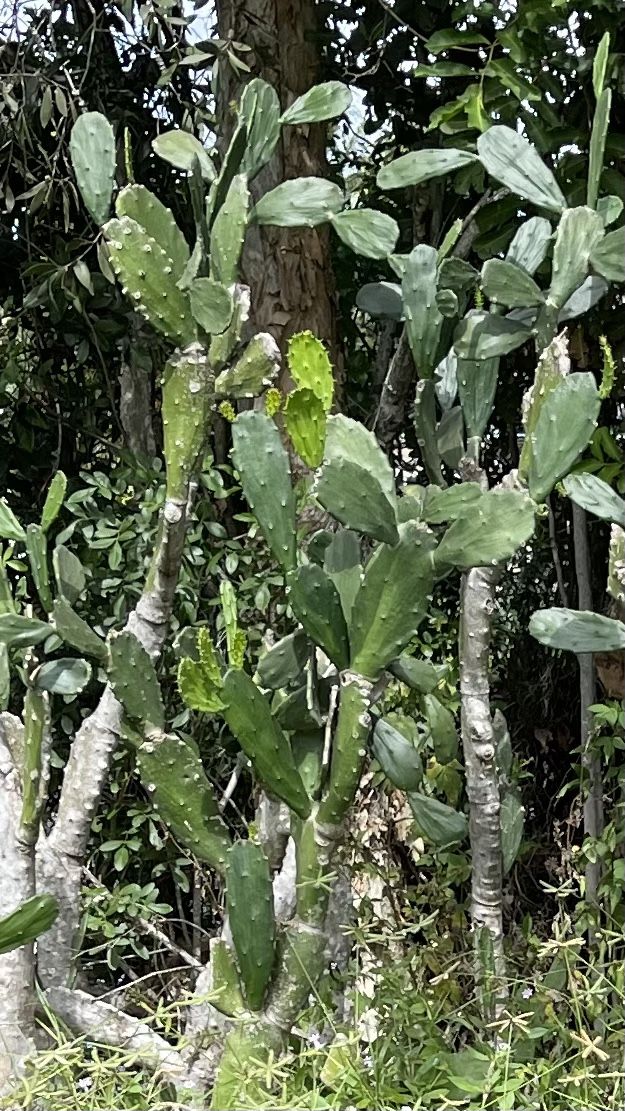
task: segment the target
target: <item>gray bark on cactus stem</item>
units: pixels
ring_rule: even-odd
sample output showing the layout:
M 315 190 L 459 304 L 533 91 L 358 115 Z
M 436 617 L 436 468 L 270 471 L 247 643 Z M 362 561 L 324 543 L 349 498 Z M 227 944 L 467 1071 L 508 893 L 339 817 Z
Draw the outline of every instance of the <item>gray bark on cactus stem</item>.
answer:
M 112 757 L 119 744 L 121 725 L 121 706 L 107 685 L 95 710 L 84 721 L 74 739 L 64 777 L 56 820 L 50 834 L 40 836 L 36 857 L 38 890 L 50 892 L 59 902 L 59 915 L 51 930 L 42 936 L 38 944 L 38 971 L 44 986 L 67 986 L 76 955 L 74 947 L 80 916 L 80 891 L 82 884 L 82 873 L 92 820 L 108 777 Z M 187 503 L 167 499 L 163 510 L 161 538 L 145 590 L 126 625 L 154 659 L 162 650 L 172 609 L 186 532 Z
M 492 940 L 495 976 L 499 982 L 495 987 L 496 995 L 501 996 L 503 988 L 504 964 L 503 937 L 502 860 L 500 822 L 500 792 L 496 761 L 496 745 L 490 703 L 489 656 L 495 587 L 501 572 L 499 568 L 474 568 L 462 576 L 459 644 L 460 652 L 461 722 L 467 795 L 469 799 L 469 828 L 472 859 L 471 914 L 474 930 L 486 929 Z
M 22 788 L 19 754 L 24 732 L 22 722 L 10 713 L 1 713 L 0 721 L 0 917 L 10 914 L 23 902 L 35 895 L 34 847 L 21 826 Z M 24 1060 L 35 1048 L 35 1005 L 34 952 L 32 943 L 0 955 L 0 1095 L 5 1094 L 9 1086 L 21 1073 Z
M 330 233 L 327 225 L 312 229 L 249 226 L 242 261 L 242 280 L 250 287 L 252 307 L 251 330 L 271 332 L 284 352 L 288 337 L 307 328 L 328 345 L 337 373 L 337 387 L 343 374 L 336 315 L 337 298 L 330 253 Z M 275 88 L 283 110 L 319 80 L 319 51 L 317 43 L 317 11 L 313 0 L 217 0 L 218 31 L 222 39 L 230 37 L 252 48 L 244 57 L 252 72 L 243 78 L 243 83 L 254 77 L 261 77 Z M 301 176 L 327 176 L 326 144 L 327 128 L 326 123 L 284 128 L 272 158 L 250 185 L 253 199 L 286 180 Z M 241 81 L 227 63 L 220 72 L 220 119 L 233 119 L 230 105 L 241 93 Z M 290 384 L 286 375 L 279 386 L 288 389 Z

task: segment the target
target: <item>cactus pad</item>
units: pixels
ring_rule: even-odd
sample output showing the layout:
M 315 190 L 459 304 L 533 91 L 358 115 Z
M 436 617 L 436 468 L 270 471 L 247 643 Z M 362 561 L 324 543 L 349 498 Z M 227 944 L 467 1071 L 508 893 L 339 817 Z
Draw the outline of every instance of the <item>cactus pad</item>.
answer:
M 162 333 L 178 346 L 183 347 L 193 342 L 196 337 L 196 326 L 192 315 L 188 295 L 178 288 L 173 280 L 174 264 L 160 245 L 142 226 L 128 216 L 108 221 L 104 227 L 104 233 L 107 241 L 111 265 L 134 308 L 148 319 L 154 328 Z
M 530 494 L 536 502 L 543 502 L 557 481 L 567 474 L 587 445 L 596 426 L 601 402 L 593 374 L 579 372 L 567 376 L 544 398 L 533 432 L 526 434 L 531 452 L 527 469 L 527 482 Z
M 43 608 L 49 613 L 52 609 L 53 602 L 51 594 L 48 561 L 48 547 L 45 533 L 39 525 L 31 524 L 26 528 L 26 547 L 34 583 Z
M 402 280 L 402 294 L 408 339 L 419 377 L 423 379 L 431 378 L 441 358 L 441 335 L 443 323 L 443 317 L 436 304 L 438 255 L 434 248 L 420 243 L 407 257 Z
M 164 711 L 159 683 L 154 666 L 147 652 L 131 632 L 111 632 L 108 639 L 109 661 L 107 670 L 109 682 L 117 699 L 121 703 L 128 718 L 159 729 L 163 729 L 164 719 Z
M 192 281 L 189 288 L 189 298 L 193 317 L 203 331 L 210 335 L 223 333 L 227 328 L 232 318 L 234 306 L 231 294 L 224 285 L 207 277 L 199 277 Z
M 211 410 L 214 399 L 214 383 L 204 349 L 195 343 L 183 352 L 177 352 L 166 365 L 162 381 L 162 413 L 164 448 L 167 478 L 167 496 L 182 501 L 186 501 L 189 481 L 199 458 L 207 436 Z
M 39 894 L 21 903 L 10 915 L 0 918 L 0 955 L 22 946 L 28 944 L 52 926 L 58 915 L 58 904 L 52 896 L 47 894 Z
M 81 653 L 91 656 L 104 663 L 108 661 L 108 646 L 73 609 L 65 598 L 57 598 L 54 602 L 52 614 L 53 625 L 58 636 L 66 643 L 77 649 Z
M 43 532 L 46 533 L 56 519 L 62 507 L 65 497 L 67 486 L 67 479 L 65 475 L 62 471 L 58 470 L 54 475 L 48 488 L 41 518 L 41 527 Z
M 275 925 L 272 884 L 268 861 L 260 846 L 249 840 L 237 842 L 228 852 L 226 882 L 227 908 L 232 937 L 247 1003 L 252 1010 L 260 1010 L 272 972 L 275 956 Z
M 154 732 L 138 746 L 136 753 L 137 767 L 143 783 L 160 817 L 180 843 L 199 859 L 207 863 L 223 874 L 225 870 L 227 852 L 231 845 L 231 838 L 223 821 L 196 747 L 193 743 L 175 736 Z
M 232 950 L 223 938 L 214 937 L 209 941 L 210 953 L 211 988 L 216 994 L 216 998 L 211 1000 L 212 1004 L 222 1013 L 230 1017 L 234 1017 L 245 1010 L 245 1002 L 242 995 L 239 977 Z
M 220 663 L 207 628 L 200 628 L 197 636 L 198 660 L 183 658 L 180 662 L 178 672 L 178 684 L 181 695 L 186 705 L 200 712 L 217 713 L 223 709 L 220 693 L 223 684 Z
M 294 335 L 289 339 L 287 354 L 288 367 L 291 376 L 298 387 L 311 390 L 321 401 L 325 412 L 329 412 L 332 405 L 334 385 L 332 368 L 326 348 L 309 330 Z
M 249 192 L 246 175 L 238 173 L 232 180 L 223 204 L 216 215 L 212 226 L 210 240 L 210 259 L 211 277 L 229 287 L 237 280 L 239 261 L 246 232 L 249 207 Z
M 102 225 L 109 214 L 115 171 L 115 143 L 113 129 L 105 116 L 97 112 L 88 112 L 78 117 L 72 129 L 70 140 L 70 156 L 81 196 L 91 216 L 97 224 Z
M 301 629 L 286 636 L 273 645 L 259 661 L 257 671 L 259 682 L 262 687 L 273 690 L 285 688 L 300 678 L 307 662 L 310 650 L 310 646 L 307 636 Z
M 288 598 L 293 611 L 311 639 L 323 649 L 339 670 L 346 668 L 349 661 L 348 633 L 339 594 L 332 580 L 318 565 L 313 563 L 302 566 L 288 575 Z
M 410 521 L 399 526 L 399 541 L 395 547 L 380 546 L 366 565 L 362 584 L 354 601 L 350 631 L 352 670 L 371 679 L 376 678 L 382 669 L 397 657 L 416 632 L 427 610 L 433 586 L 434 575 L 432 554 L 435 544 L 434 536 L 424 525 Z
M 314 493 L 323 506 L 339 521 L 346 526 L 391 544 L 397 542 L 396 505 L 394 477 L 388 460 L 372 434 L 357 422 L 341 415 L 328 417 L 324 463 L 316 479 Z
M 465 569 L 473 567 L 493 565 L 507 561 L 532 536 L 535 525 L 535 504 L 522 491 L 483 491 L 479 500 L 471 502 L 466 508 L 465 513 L 457 517 L 443 535 L 435 555 L 435 562 L 441 569 L 449 565 Z
M 273 717 L 267 700 L 244 671 L 232 668 L 225 676 L 222 697 L 225 707 L 223 715 L 229 728 L 252 763 L 259 777 L 268 789 L 302 817 L 307 817 L 310 812 L 310 802 L 294 762 L 288 740 Z
M 292 444 L 299 456 L 308 467 L 315 468 L 322 464 L 325 440 L 326 415 L 322 402 L 310 389 L 297 389 L 289 394 L 284 411 L 284 424 Z
M 115 208 L 118 217 L 128 216 L 143 228 L 165 252 L 166 256 L 171 260 L 173 281 L 177 282 L 182 278 L 190 256 L 189 247 L 182 232 L 178 226 L 171 210 L 164 205 L 151 191 L 142 185 L 132 184 L 121 190 L 116 199 Z
M 459 397 L 462 409 L 468 437 L 481 439 L 484 434 L 493 408 L 498 380 L 499 358 L 477 360 L 459 359 L 457 363 L 457 376 Z
M 596 613 L 554 607 L 536 612 L 532 616 L 529 626 L 530 633 L 541 643 L 550 647 L 574 652 L 579 654 L 618 651 L 625 648 L 625 623 Z
M 249 411 L 241 414 L 232 426 L 233 440 L 233 460 L 240 477 L 244 494 L 258 521 L 267 543 L 276 558 L 287 571 L 295 566 L 296 550 L 295 498 L 292 488 L 289 462 L 276 425 L 267 415 L 259 411 Z
M 280 351 L 274 338 L 268 333 L 258 333 L 249 343 L 243 353 L 237 361 L 219 374 L 215 383 L 215 392 L 218 397 L 227 397 L 241 398 L 256 397 L 273 384 L 279 372 L 281 363 Z

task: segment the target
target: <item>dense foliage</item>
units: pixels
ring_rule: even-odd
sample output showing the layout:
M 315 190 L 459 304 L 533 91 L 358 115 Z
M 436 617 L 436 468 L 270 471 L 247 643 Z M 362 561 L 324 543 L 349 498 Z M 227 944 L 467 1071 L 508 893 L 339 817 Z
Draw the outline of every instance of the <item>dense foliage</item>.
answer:
M 0 120 L 3 207 L 0 348 L 0 860 L 6 880 L 0 899 L 0 1106 L 69 1108 L 174 1106 L 562 1108 L 620 1108 L 624 1090 L 623 1056 L 625 523 L 623 321 L 624 258 L 623 70 L 614 5 L 521 0 L 511 5 L 386 3 L 295 5 L 219 1 L 215 12 L 168 4 L 74 2 L 15 10 L 3 25 Z M 325 344 L 277 309 L 272 274 L 305 286 L 319 270 L 332 315 Z M 297 23 L 314 25 L 315 76 L 298 97 L 289 86 L 288 51 L 299 50 Z

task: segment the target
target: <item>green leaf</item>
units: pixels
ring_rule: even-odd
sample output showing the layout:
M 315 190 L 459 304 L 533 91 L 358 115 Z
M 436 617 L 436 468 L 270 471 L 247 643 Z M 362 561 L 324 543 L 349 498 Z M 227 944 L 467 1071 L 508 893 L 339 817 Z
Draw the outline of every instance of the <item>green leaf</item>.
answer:
M 423 766 L 421 758 L 414 745 L 387 721 L 382 718 L 376 723 L 371 740 L 372 753 L 388 779 L 397 787 L 406 791 L 415 791 L 420 785 L 423 778 Z
M 70 157 L 82 199 L 94 221 L 100 226 L 105 222 L 109 214 L 114 181 L 116 159 L 114 134 L 111 125 L 104 115 L 98 112 L 88 112 L 79 116 L 72 129 L 70 140 Z
M 515 95 L 519 101 L 538 101 L 542 99 L 542 93 L 537 87 L 520 74 L 512 59 L 506 57 L 492 60 L 488 63 L 484 71 L 487 76 L 495 78 Z
M 416 793 L 409 793 L 408 799 L 412 812 L 421 831 L 425 837 L 435 845 L 445 847 L 462 842 L 468 834 L 468 822 L 466 816 L 447 805 L 431 797 Z
M 543 217 L 532 217 L 521 225 L 515 234 L 506 254 L 506 262 L 512 263 L 526 271 L 529 275 L 533 275 L 545 259 L 550 241 L 552 237 L 552 227 L 549 221 Z
M 296 537 L 295 500 L 291 483 L 289 460 L 275 423 L 265 414 L 259 411 L 249 411 L 239 415 L 232 427 L 233 445 L 233 460 L 240 477 L 244 494 L 257 519 L 267 543 L 275 557 L 286 570 L 293 568 L 296 562 Z
M 376 181 L 379 188 L 385 190 L 411 186 L 454 171 L 477 160 L 476 155 L 468 151 L 452 148 L 424 148 L 399 157 L 379 170 Z
M 602 37 L 596 51 L 593 61 L 593 89 L 598 101 L 604 91 L 605 75 L 609 56 L 610 40 L 610 34 L 606 31 Z
M 352 101 L 352 93 L 346 85 L 338 81 L 330 81 L 314 86 L 305 93 L 296 99 L 282 115 L 281 120 L 282 125 L 293 125 L 318 122 L 335 118 L 341 116 L 349 107 Z
M 490 300 L 498 304 L 502 304 L 510 308 L 538 305 L 544 303 L 544 295 L 532 278 L 525 270 L 510 262 L 497 259 L 490 259 L 484 264 L 481 277 L 483 291 Z
M 435 55 L 444 51 L 458 47 L 462 48 L 477 45 L 488 45 L 488 40 L 482 34 L 467 30 L 446 29 L 433 33 L 424 45 L 428 53 Z
M 598 98 L 593 121 L 589 152 L 588 182 L 587 191 L 587 203 L 590 208 L 596 208 L 603 166 L 604 154 L 611 109 L 611 89 L 605 88 Z
M 165 161 L 176 168 L 189 172 L 193 170 L 196 158 L 199 163 L 202 179 L 207 182 L 211 182 L 216 178 L 215 168 L 208 154 L 198 139 L 189 132 L 179 129 L 175 129 L 163 133 L 152 141 L 152 147 L 156 154 Z
M 580 654 L 619 651 L 625 648 L 625 623 L 602 615 L 586 611 L 578 611 L 562 608 L 552 608 L 533 613 L 529 626 L 530 634 L 541 643 L 553 648 L 570 651 Z
M 287 580 L 289 601 L 293 611 L 308 635 L 329 657 L 339 670 L 345 669 L 349 662 L 349 648 L 347 628 L 338 592 L 330 577 L 317 564 L 309 563 L 290 573 Z
M 496 124 L 479 137 L 477 144 L 479 158 L 489 174 L 519 196 L 541 207 L 560 212 L 566 205 L 566 201 L 554 176 L 541 160 L 534 147 L 509 127 Z
M 56 519 L 64 502 L 67 486 L 67 479 L 65 475 L 62 471 L 58 470 L 54 475 L 49 485 L 41 517 L 41 529 L 45 534 Z
M 433 584 L 433 566 L 432 553 L 435 543 L 432 533 L 423 525 L 412 520 L 399 526 L 399 541 L 394 547 L 380 545 L 365 567 L 363 580 L 353 605 L 350 636 L 353 670 L 369 678 L 376 678 L 382 669 L 397 657 L 415 634 L 427 611 Z
M 583 472 L 569 475 L 563 481 L 563 487 L 568 497 L 585 510 L 604 520 L 607 520 L 625 529 L 625 500 L 619 496 L 607 483 L 597 476 Z
M 595 271 L 608 281 L 621 283 L 625 281 L 625 225 L 606 234 L 592 251 L 590 257 L 590 264 Z
M 261 225 L 269 224 L 286 227 L 313 227 L 328 221 L 342 208 L 344 201 L 343 191 L 336 185 L 322 178 L 312 176 L 287 180 L 265 194 L 252 210 L 251 221 Z
M 458 517 L 445 532 L 439 544 L 435 557 L 437 564 L 455 566 L 461 569 L 499 564 L 510 559 L 521 546 L 527 542 L 533 533 L 535 525 L 535 506 L 527 495 L 519 491 L 483 491 L 480 500 L 468 505 L 464 515 Z
M 26 534 L 14 513 L 7 504 L 4 499 L 0 499 L 0 537 L 10 540 L 21 541 L 25 540 Z
M 446 62 L 442 61 L 431 65 L 419 62 L 412 72 L 411 76 L 415 78 L 462 76 L 473 77 L 475 73 L 474 67 L 458 63 Z
M 508 874 L 517 857 L 523 834 L 524 822 L 524 810 L 519 789 L 511 786 L 505 791 L 501 800 L 500 813 L 501 846 L 502 852 L 502 867 L 504 876 Z
M 454 335 L 454 347 L 459 358 L 473 360 L 493 359 L 508 354 L 529 340 L 532 335 L 531 329 L 516 320 L 479 310 L 475 310 L 468 315 L 459 323 Z
M 364 208 L 340 212 L 330 218 L 330 222 L 341 240 L 355 253 L 368 258 L 383 259 L 393 252 L 399 235 L 399 227 L 392 217 L 372 209 Z
M 10 647 L 30 647 L 40 643 L 52 634 L 53 630 L 49 624 L 36 619 L 13 613 L 2 613 L 0 617 L 0 643 Z
M 464 422 L 461 408 L 456 406 L 444 412 L 438 425 L 436 436 L 437 450 L 443 462 L 453 469 L 458 469 L 461 460 L 465 453 L 464 432 Z
M 77 694 L 86 686 L 90 679 L 92 671 L 91 666 L 87 661 L 75 658 L 62 658 L 44 663 L 33 672 L 32 681 L 35 689 L 68 696 Z

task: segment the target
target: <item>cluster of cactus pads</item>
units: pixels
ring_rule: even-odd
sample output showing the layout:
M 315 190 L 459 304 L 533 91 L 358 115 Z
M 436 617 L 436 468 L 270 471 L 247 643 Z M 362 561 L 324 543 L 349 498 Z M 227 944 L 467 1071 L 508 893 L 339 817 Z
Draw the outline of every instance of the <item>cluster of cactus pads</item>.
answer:
M 530 623 L 530 631 L 536 639 L 549 647 L 571 651 L 578 654 L 617 651 L 625 649 L 625 621 L 590 612 L 557 607 L 535 612 Z M 563 483 L 566 494 L 579 506 L 611 524 L 607 589 L 621 612 L 625 612 L 625 500 L 617 495 L 611 487 L 597 476 L 585 473 L 570 474 Z
M 190 247 L 170 211 L 143 185 L 129 184 L 114 197 L 115 141 L 110 123 L 97 112 L 80 116 L 72 131 L 71 154 L 80 192 L 106 243 L 106 256 L 129 301 L 172 346 L 161 384 L 168 503 L 183 505 L 218 402 L 270 392 L 264 406 L 232 417 L 233 460 L 246 501 L 283 576 L 294 629 L 255 660 L 250 658 L 231 585 L 221 588 L 225 641 L 215 645 L 207 628 L 198 629 L 196 651 L 179 665 L 179 691 L 190 709 L 220 717 L 244 754 L 260 788 L 287 806 L 296 853 L 297 901 L 295 916 L 286 926 L 275 922 L 270 861 L 254 836 L 234 842 L 194 742 L 168 731 L 155 663 L 130 630 L 99 637 L 76 611 L 86 581 L 79 561 L 61 544 L 48 553 L 47 533 L 65 497 L 64 477 L 53 480 L 40 524 L 24 528 L 0 502 L 0 534 L 25 546 L 44 619 L 17 612 L 7 583 L 0 577 L 0 680 L 7 671 L 8 650 L 67 645 L 81 655 L 25 667 L 24 827 L 36 837 L 44 789 L 49 694 L 78 692 L 90 681 L 92 657 L 123 707 L 125 737 L 136 753 L 136 767 L 157 811 L 182 846 L 220 873 L 225 883 L 229 931 L 211 947 L 215 1006 L 253 1026 L 232 1042 L 234 1063 L 291 1028 L 323 963 L 324 933 L 334 856 L 369 750 L 392 784 L 407 792 L 419 827 L 434 843 L 453 844 L 466 835 L 466 818 L 423 791 L 423 745 L 428 744 L 441 765 L 456 760 L 458 745 L 453 716 L 436 696 L 441 670 L 408 652 L 428 609 L 435 582 L 453 570 L 504 564 L 532 535 L 539 506 L 584 450 L 598 416 L 600 398 L 592 374 L 570 374 L 558 324 L 582 311 L 622 273 L 621 233 L 604 230 L 620 211 L 615 197 L 599 199 L 595 181 L 586 206 L 568 210 L 556 180 L 525 141 L 505 127 L 492 127 L 478 142 L 478 151 L 438 150 L 406 155 L 380 172 L 380 185 L 390 188 L 423 180 L 479 158 L 489 173 L 518 195 L 559 216 L 555 235 L 546 216 L 532 217 L 517 233 L 505 260 L 492 260 L 481 273 L 451 255 L 453 235 L 439 251 L 421 244 L 407 255 L 393 255 L 398 233 L 396 222 L 377 212 L 347 208 L 341 188 L 315 177 L 285 182 L 251 205 L 249 183 L 271 156 L 283 126 L 334 118 L 349 105 L 349 92 L 336 81 L 317 86 L 282 113 L 274 89 L 254 79 L 243 95 L 232 140 L 218 170 L 199 140 L 185 131 L 166 132 L 153 143 L 157 154 L 189 177 L 196 243 Z M 384 283 L 361 290 L 361 308 L 403 318 L 419 375 L 414 418 L 430 485 L 397 489 L 391 466 L 372 433 L 346 416 L 332 414 L 333 372 L 324 346 L 308 332 L 292 337 L 286 358 L 294 388 L 284 403 L 273 387 L 281 359 L 270 335 L 245 336 L 250 296 L 236 280 L 247 227 L 254 222 L 308 227 L 328 221 L 346 244 L 369 257 L 388 258 L 401 284 Z M 525 440 L 517 482 L 491 492 L 470 481 L 448 487 L 445 468 L 457 469 L 462 457 L 477 459 L 494 400 L 499 359 L 533 336 L 544 349 L 524 414 Z M 623 597 L 623 504 L 611 492 L 570 477 L 566 492 L 614 522 L 611 581 Z M 600 618 L 549 611 L 533 620 L 533 633 L 551 644 L 576 621 L 575 651 L 594 650 Z M 304 496 L 325 509 L 329 527 L 298 540 L 298 499 L 303 495 L 290 466 L 297 455 L 305 465 Z M 381 692 L 395 678 L 416 691 L 421 724 L 381 712 Z M 236 1104 L 236 1069 L 226 1057 L 213 1099 L 216 1107 Z M 533 279 L 553 240 L 551 284 L 544 293 Z M 492 304 L 490 312 L 467 308 L 478 281 Z M 510 771 L 509 737 L 499 722 L 502 776 Z M 519 840 L 517 805 L 506 852 L 512 858 Z M 624 647 L 625 627 L 611 621 L 610 645 Z

